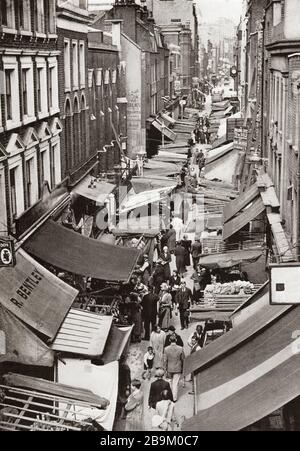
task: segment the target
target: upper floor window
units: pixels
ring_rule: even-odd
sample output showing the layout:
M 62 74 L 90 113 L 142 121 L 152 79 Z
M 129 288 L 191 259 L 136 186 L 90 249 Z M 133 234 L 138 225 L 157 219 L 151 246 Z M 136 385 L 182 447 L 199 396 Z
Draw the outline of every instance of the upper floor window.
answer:
M 281 23 L 282 19 L 282 6 L 283 6 L 281 1 L 275 1 L 273 5 L 273 25 L 274 27 Z
M 12 106 L 12 86 L 13 70 L 9 69 L 8 69 L 6 70 L 5 71 L 5 96 L 6 102 L 5 100 L 6 108 L 6 120 L 11 120 L 13 119 Z
M 6 27 L 13 29 L 17 28 L 16 27 L 15 22 L 15 4 L 13 0 L 1 0 L 0 3 L 0 25 Z
M 70 91 L 71 87 L 71 54 L 70 41 L 66 39 L 64 43 L 64 73 L 65 87 L 65 91 Z
M 82 41 L 80 41 L 79 48 L 79 61 L 80 79 L 80 87 L 83 88 L 85 87 L 85 75 L 86 77 L 85 68 L 85 43 Z
M 21 57 L 21 104 L 22 108 L 23 120 L 33 120 L 35 111 L 34 104 L 34 89 L 33 66 L 33 60 L 29 57 Z
M 28 75 L 29 69 L 22 69 L 22 101 L 23 111 L 23 115 L 28 115 Z
M 6 26 L 8 25 L 8 14 L 7 5 L 5 0 L 2 0 L 1 4 L 0 5 L 0 21 L 1 25 Z
M 72 62 L 73 82 L 73 89 L 78 89 L 79 81 L 79 77 L 78 58 L 78 45 L 77 41 L 73 41 L 72 44 Z
M 22 1 L 15 1 L 15 9 L 18 20 L 18 27 L 22 30 L 30 31 L 31 29 L 31 19 L 30 4 L 30 0 L 24 0 Z

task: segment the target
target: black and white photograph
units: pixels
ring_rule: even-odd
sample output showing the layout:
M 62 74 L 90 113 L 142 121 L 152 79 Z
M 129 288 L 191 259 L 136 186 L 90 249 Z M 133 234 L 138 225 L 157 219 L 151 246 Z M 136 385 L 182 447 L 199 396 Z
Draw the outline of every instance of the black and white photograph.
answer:
M 300 0 L 0 0 L 0 431 L 96 432 L 97 446 L 132 448 L 136 446 L 200 446 L 200 431 L 225 432 L 300 431 Z

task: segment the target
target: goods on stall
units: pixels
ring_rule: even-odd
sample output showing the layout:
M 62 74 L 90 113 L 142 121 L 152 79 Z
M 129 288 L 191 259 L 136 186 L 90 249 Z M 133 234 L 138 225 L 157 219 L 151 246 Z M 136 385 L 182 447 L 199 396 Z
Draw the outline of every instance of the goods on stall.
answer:
M 223 284 L 217 283 L 212 285 L 208 285 L 204 291 L 204 298 L 210 298 L 216 295 L 220 295 L 224 296 L 229 295 L 251 295 L 255 288 L 253 284 L 249 282 L 240 280 L 232 282 Z

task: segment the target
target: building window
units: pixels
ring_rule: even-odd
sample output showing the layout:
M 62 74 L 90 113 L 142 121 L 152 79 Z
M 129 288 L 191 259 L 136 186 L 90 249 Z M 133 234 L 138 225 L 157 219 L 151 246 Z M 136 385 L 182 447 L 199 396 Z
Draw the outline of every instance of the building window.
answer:
M 10 194 L 11 212 L 12 218 L 14 221 L 17 215 L 17 205 L 16 180 L 16 168 L 9 170 L 10 178 Z
M 85 74 L 85 44 L 84 42 L 80 42 L 79 49 L 79 57 L 80 75 L 80 87 L 83 88 L 85 87 Z
M 35 3 L 35 27 L 38 32 L 45 34 L 45 24 L 44 5 L 44 1 L 42 0 L 37 0 Z
M 37 105 L 39 114 L 41 111 L 42 113 L 42 90 L 41 86 L 42 82 L 42 68 L 38 68 L 37 71 Z
M 27 116 L 28 114 L 28 74 L 29 70 L 27 69 L 22 69 L 22 102 L 23 116 Z
M 49 107 L 52 108 L 53 108 L 53 69 L 55 68 L 51 67 L 49 69 L 48 85 L 49 103 Z
M 21 60 L 21 106 L 22 110 L 23 120 L 31 119 L 35 117 L 34 94 L 33 66 L 32 58 L 28 57 L 22 57 Z
M 12 106 L 12 82 L 13 70 L 5 70 L 5 96 L 6 100 L 5 105 L 6 103 L 6 120 L 11 120 L 13 119 Z
M 49 100 L 50 114 L 54 114 L 58 112 L 59 108 L 58 97 L 58 78 L 57 59 L 54 57 L 48 59 L 49 66 L 48 67 L 48 92 Z
M 79 72 L 78 65 L 78 43 L 73 41 L 72 44 L 72 63 L 73 81 L 73 89 L 77 90 L 79 86 L 78 85 Z
M 3 26 L 8 26 L 8 16 L 7 5 L 6 0 L 2 0 L 0 6 L 0 24 Z
M 29 208 L 32 204 L 32 165 L 33 159 L 29 159 L 31 160 L 26 161 L 26 192 L 27 208 Z
M 51 145 L 50 148 L 50 179 L 51 189 L 53 189 L 56 185 L 56 175 L 55 162 L 55 158 L 57 145 Z
M 65 91 L 70 91 L 71 87 L 71 65 L 70 42 L 69 40 L 65 40 L 64 45 L 64 63 L 65 87 Z
M 19 24 L 19 28 L 24 29 L 24 3 L 23 1 L 19 1 L 18 4 L 18 14 Z

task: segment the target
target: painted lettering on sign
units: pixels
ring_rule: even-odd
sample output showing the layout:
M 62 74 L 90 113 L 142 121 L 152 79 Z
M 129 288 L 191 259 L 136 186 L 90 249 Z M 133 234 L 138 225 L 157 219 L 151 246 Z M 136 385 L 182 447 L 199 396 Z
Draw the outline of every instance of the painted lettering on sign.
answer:
M 29 299 L 33 292 L 37 287 L 43 280 L 44 279 L 44 275 L 42 274 L 35 268 L 30 275 L 25 280 L 22 284 L 16 291 L 16 295 L 10 299 L 10 303 L 11 302 L 17 307 L 21 309 L 24 305 L 24 301 L 26 301 Z

